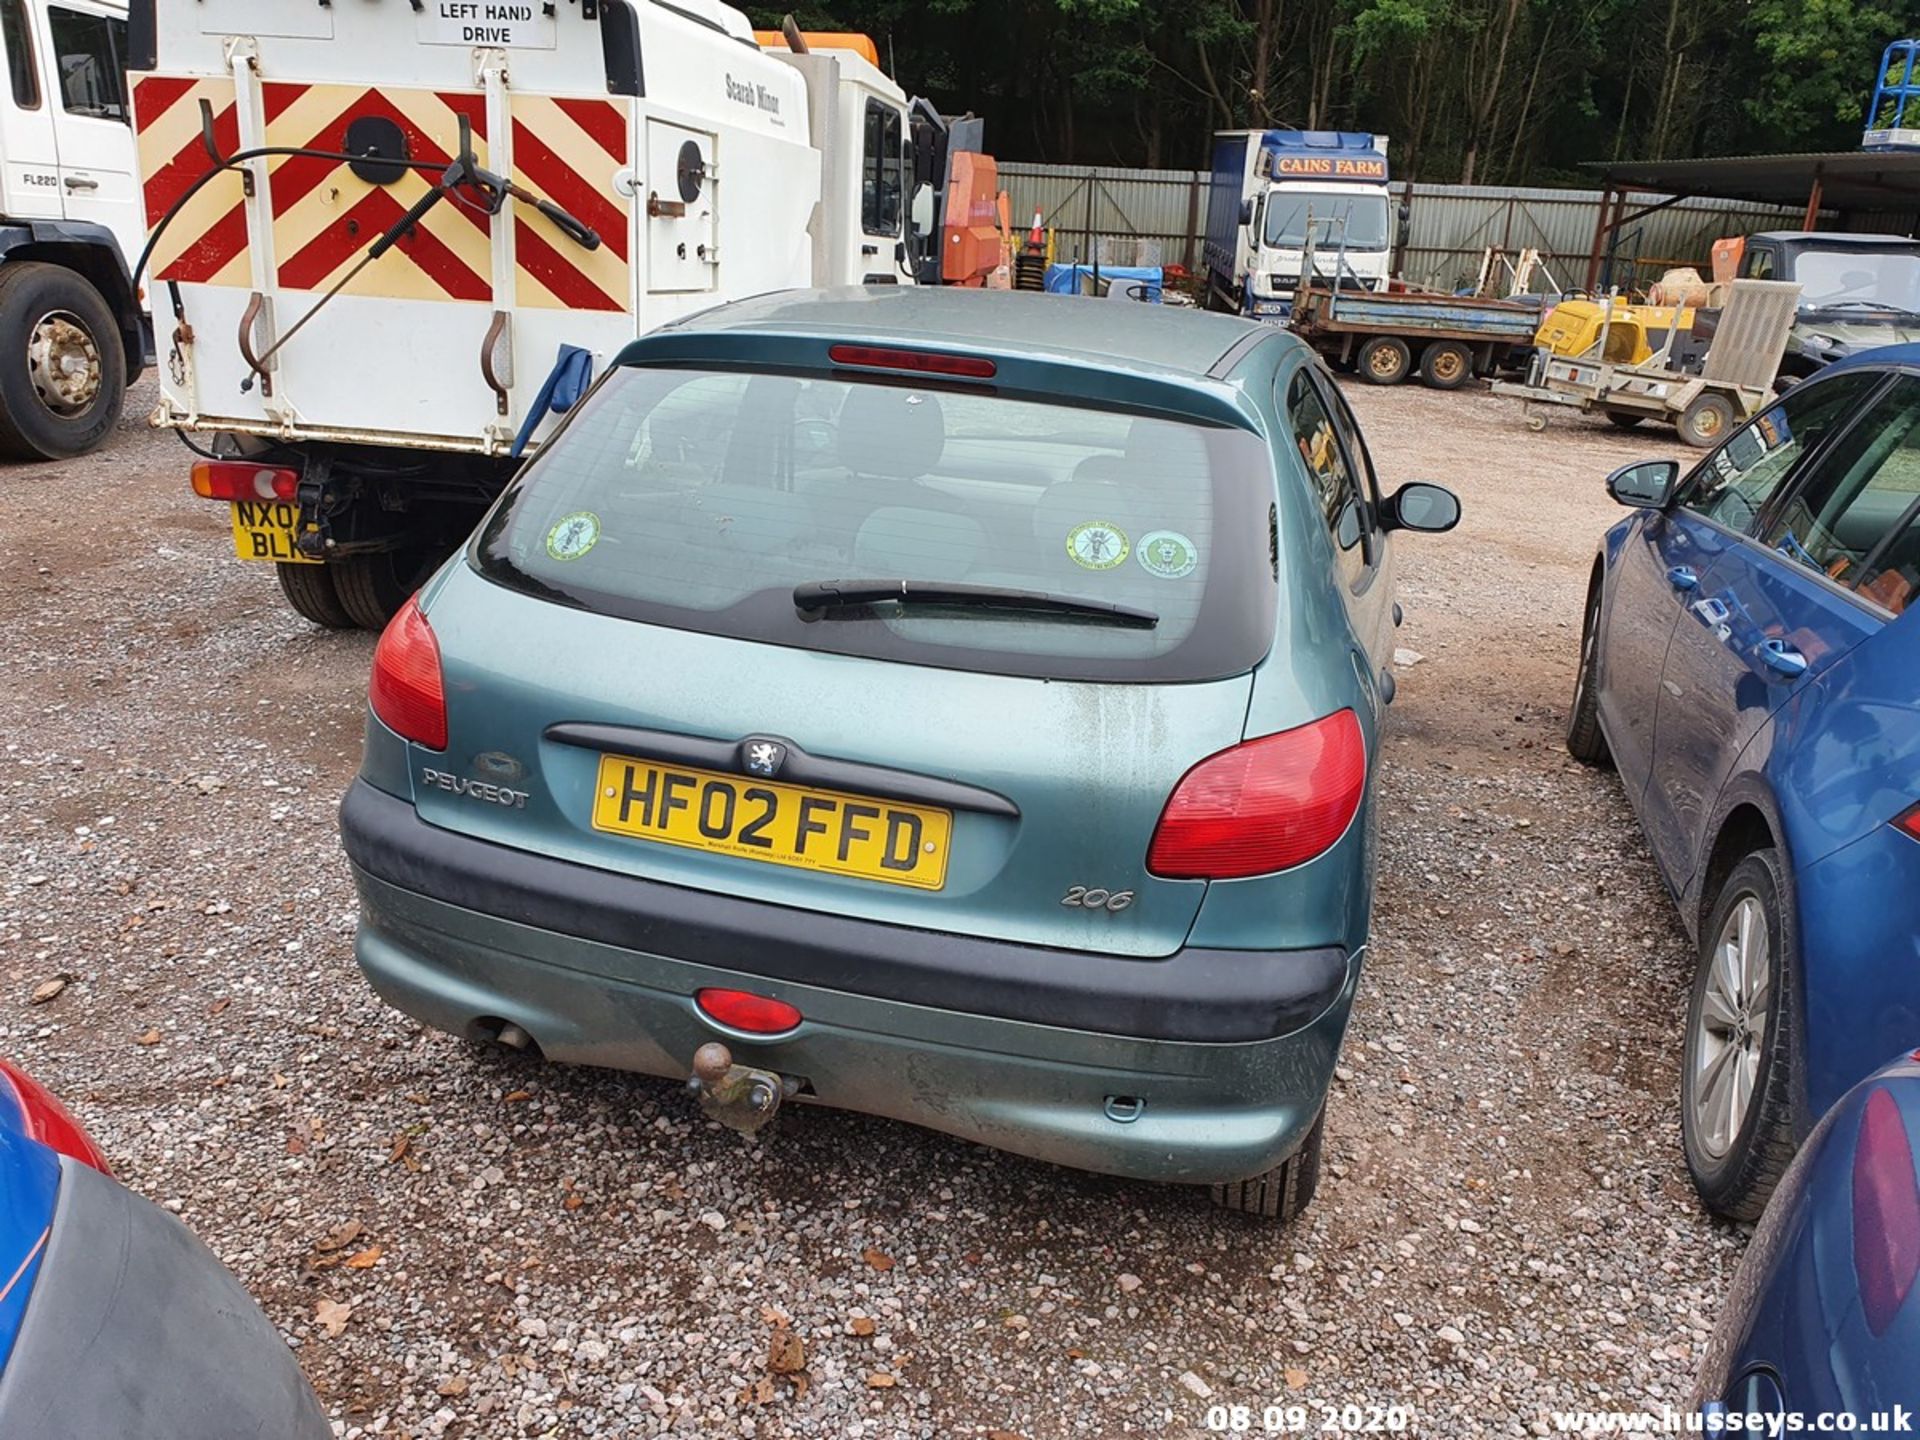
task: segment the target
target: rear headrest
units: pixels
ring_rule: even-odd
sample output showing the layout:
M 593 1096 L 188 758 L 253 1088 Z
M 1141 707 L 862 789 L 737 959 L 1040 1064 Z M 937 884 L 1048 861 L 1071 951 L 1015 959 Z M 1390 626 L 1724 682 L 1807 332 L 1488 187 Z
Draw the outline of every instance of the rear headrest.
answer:
M 1126 462 L 1137 483 L 1151 484 L 1184 481 L 1189 484 L 1208 473 L 1208 460 L 1205 444 L 1200 435 L 1191 427 L 1138 418 L 1131 424 L 1126 449 Z
M 842 465 L 857 474 L 903 480 L 916 480 L 937 470 L 945 448 L 944 412 L 936 396 L 900 388 L 865 384 L 852 386 L 839 420 L 839 451 Z
M 912 580 L 961 581 L 983 560 L 989 545 L 984 527 L 969 517 L 949 512 L 907 507 L 885 507 L 875 510 L 862 525 L 855 538 L 854 562 L 861 578 L 903 578 Z

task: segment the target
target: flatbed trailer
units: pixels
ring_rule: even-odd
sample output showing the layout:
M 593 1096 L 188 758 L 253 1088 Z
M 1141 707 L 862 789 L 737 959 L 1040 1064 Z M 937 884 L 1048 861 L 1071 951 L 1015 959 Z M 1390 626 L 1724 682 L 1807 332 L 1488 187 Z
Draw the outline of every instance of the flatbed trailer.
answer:
M 1417 370 L 1423 382 L 1435 389 L 1456 390 L 1475 375 L 1486 377 L 1525 365 L 1540 322 L 1540 307 L 1522 301 L 1416 292 L 1376 293 L 1317 285 L 1297 291 L 1289 326 L 1331 362 L 1356 371 L 1361 379 L 1376 385 L 1398 385 Z

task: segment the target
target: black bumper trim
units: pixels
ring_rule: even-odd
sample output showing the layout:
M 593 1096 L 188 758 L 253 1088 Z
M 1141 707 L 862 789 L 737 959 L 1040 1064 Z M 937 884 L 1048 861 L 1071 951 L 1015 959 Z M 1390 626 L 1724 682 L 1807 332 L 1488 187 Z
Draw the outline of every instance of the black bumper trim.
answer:
M 341 829 L 347 856 L 359 870 L 384 883 L 454 906 L 564 935 L 762 977 L 916 1005 L 1129 1038 L 1190 1043 L 1251 1043 L 1291 1034 L 1325 1013 L 1346 987 L 1350 957 L 1340 948 L 1279 952 L 1185 949 L 1163 959 L 1141 959 L 1020 945 L 890 925 L 746 900 L 618 874 L 509 848 L 428 825 L 411 804 L 356 779 L 342 804 Z

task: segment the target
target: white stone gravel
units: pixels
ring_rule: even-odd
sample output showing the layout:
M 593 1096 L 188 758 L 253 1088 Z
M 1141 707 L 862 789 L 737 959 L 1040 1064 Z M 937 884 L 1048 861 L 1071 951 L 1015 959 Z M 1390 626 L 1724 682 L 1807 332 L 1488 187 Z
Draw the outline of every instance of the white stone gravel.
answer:
M 345 1437 L 1093 1437 L 1202 1434 L 1208 1405 L 1406 1404 L 1425 1436 L 1545 1435 L 1552 1410 L 1679 1405 L 1741 1242 L 1694 1205 L 1678 1151 L 1675 1059 L 1689 953 L 1615 781 L 1571 764 L 1560 745 L 1588 563 L 1613 509 L 1599 477 L 1624 458 L 1678 451 L 1677 441 L 1571 421 L 1534 438 L 1491 396 L 1351 390 L 1387 481 L 1438 478 L 1462 492 L 1469 518 L 1455 536 L 1400 545 L 1408 651 L 1387 742 L 1376 946 L 1335 1090 L 1322 1195 L 1302 1224 L 1275 1231 L 1211 1211 L 1201 1197 L 1058 1171 L 875 1119 L 800 1109 L 751 1142 L 704 1124 L 673 1084 L 486 1055 L 412 1025 L 374 1000 L 350 960 L 353 898 L 334 835 L 334 807 L 355 766 L 369 637 L 316 634 L 281 608 L 271 576 L 231 559 L 222 513 L 186 493 L 187 452 L 131 419 L 102 455 L 0 476 L 0 1047 L 54 1087 L 97 1135 L 130 1185 L 180 1215 L 233 1267 L 283 1329 Z

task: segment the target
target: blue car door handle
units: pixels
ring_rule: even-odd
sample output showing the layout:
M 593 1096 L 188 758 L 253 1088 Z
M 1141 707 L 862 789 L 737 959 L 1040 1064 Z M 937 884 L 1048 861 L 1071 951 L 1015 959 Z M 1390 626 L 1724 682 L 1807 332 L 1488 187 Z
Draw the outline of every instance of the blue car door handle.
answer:
M 1689 591 L 1695 589 L 1699 583 L 1698 576 L 1692 568 L 1685 566 L 1677 566 L 1667 571 L 1667 578 L 1676 590 Z
M 1770 670 L 1785 678 L 1798 678 L 1807 672 L 1809 663 L 1803 654 L 1784 640 L 1773 638 L 1765 641 L 1759 648 L 1759 654 L 1762 661 Z

